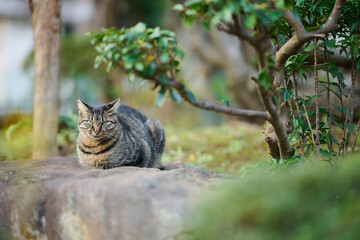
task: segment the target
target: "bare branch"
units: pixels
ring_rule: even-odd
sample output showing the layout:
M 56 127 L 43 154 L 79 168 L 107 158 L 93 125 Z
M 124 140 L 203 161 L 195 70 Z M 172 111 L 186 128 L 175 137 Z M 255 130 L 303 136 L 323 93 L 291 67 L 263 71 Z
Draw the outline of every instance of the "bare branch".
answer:
M 261 119 L 266 120 L 264 121 L 272 122 L 269 114 L 266 112 L 251 110 L 242 109 L 234 108 L 229 107 L 215 104 L 205 101 L 197 99 L 194 101 L 188 97 L 188 91 L 183 83 L 179 82 L 175 78 L 171 77 L 172 78 L 168 78 L 169 81 L 167 85 L 177 90 L 180 95 L 181 95 L 183 99 L 192 105 L 198 108 L 215 112 L 221 113 L 232 116 L 241 117 L 247 117 Z M 159 84 L 161 82 L 154 77 L 150 78 L 146 78 L 149 80 Z
M 250 35 L 247 31 L 240 23 L 237 15 L 233 14 L 232 17 L 234 23 L 233 24 L 229 23 L 224 23 L 220 24 L 217 26 L 218 30 L 223 31 L 229 34 L 237 36 L 239 40 L 244 40 L 248 42 L 249 42 L 249 44 L 256 48 L 258 46 L 259 42 L 259 41 Z M 227 28 L 225 27 L 226 25 L 227 27 Z

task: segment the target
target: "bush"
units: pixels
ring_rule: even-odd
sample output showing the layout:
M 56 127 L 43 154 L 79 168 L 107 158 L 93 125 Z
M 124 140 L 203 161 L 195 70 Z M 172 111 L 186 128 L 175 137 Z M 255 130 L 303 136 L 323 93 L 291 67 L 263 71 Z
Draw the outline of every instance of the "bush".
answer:
M 359 200 L 360 192 L 360 178 L 359 171 L 360 163 L 356 161 L 350 161 L 340 168 L 322 169 L 318 167 L 307 167 L 294 170 L 290 168 L 275 175 L 265 174 L 256 174 L 247 177 L 243 180 L 235 181 L 231 184 L 225 183 L 205 197 L 206 201 L 199 204 L 197 212 L 192 216 L 194 227 L 188 239 L 225 239 L 229 240 L 234 239 L 289 239 L 296 240 L 319 239 L 359 239 L 360 233 L 360 204 Z

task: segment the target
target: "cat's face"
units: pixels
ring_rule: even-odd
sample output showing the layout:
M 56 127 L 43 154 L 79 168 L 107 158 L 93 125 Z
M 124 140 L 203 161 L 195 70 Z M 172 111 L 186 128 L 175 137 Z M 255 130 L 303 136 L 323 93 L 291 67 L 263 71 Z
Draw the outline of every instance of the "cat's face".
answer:
M 79 131 L 83 132 L 90 138 L 96 140 L 100 140 L 105 137 L 111 137 L 112 133 L 116 130 L 118 126 L 118 122 L 116 114 L 116 110 L 120 103 L 120 99 L 117 99 L 112 102 L 107 104 L 99 105 L 88 105 L 81 101 L 82 100 L 77 100 L 78 109 L 79 117 L 78 123 Z

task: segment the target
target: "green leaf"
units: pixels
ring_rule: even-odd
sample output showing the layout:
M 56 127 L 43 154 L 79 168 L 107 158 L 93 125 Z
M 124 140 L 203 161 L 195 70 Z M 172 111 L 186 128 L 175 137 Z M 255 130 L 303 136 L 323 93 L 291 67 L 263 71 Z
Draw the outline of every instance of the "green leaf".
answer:
M 276 0 L 275 5 L 279 10 L 283 10 L 285 7 L 285 0 Z
M 343 126 L 342 124 L 337 122 L 333 119 L 331 119 L 332 122 L 340 128 L 341 128 L 342 130 Z
M 98 68 L 102 62 L 103 57 L 100 55 L 96 57 L 95 60 L 94 64 L 94 68 Z
M 156 64 L 154 62 L 150 62 L 146 68 L 145 69 L 145 76 L 150 77 L 152 77 L 154 74 L 156 70 Z
M 174 51 L 176 55 L 180 57 L 181 59 L 184 58 L 184 54 L 185 56 L 184 52 L 177 48 L 174 50 Z
M 230 9 L 226 8 L 222 11 L 222 17 L 225 22 L 228 23 L 232 21 L 232 11 Z
M 335 78 L 337 77 L 339 72 L 339 68 L 334 66 L 333 68 L 329 69 L 329 71 L 334 79 Z
M 182 104 L 182 98 L 180 94 L 176 91 L 172 89 L 170 89 L 170 93 L 171 99 L 175 102 L 180 104 L 181 102 Z
M 293 92 L 293 91 L 283 88 L 279 89 L 283 91 L 283 98 L 285 102 L 292 96 Z
M 253 164 L 253 168 L 255 168 L 263 165 L 267 163 L 267 161 L 259 161 Z
M 319 47 L 315 44 L 311 44 L 307 46 L 304 50 L 305 51 L 310 51 L 317 47 Z
M 109 73 L 112 67 L 113 63 L 114 62 L 109 62 L 107 65 L 106 72 Z
M 336 48 L 336 40 L 335 39 L 327 40 L 329 39 L 324 39 L 323 41 L 326 46 L 326 47 L 331 48 Z
M 185 16 L 184 17 L 183 21 L 186 26 L 192 26 L 194 22 L 194 17 L 192 16 L 187 15 Z
M 359 56 L 356 60 L 356 64 L 355 65 L 356 71 L 358 71 L 359 73 L 360 69 L 360 58 Z
M 319 150 L 320 154 L 324 155 L 325 156 L 331 156 L 331 154 L 329 153 L 330 152 L 325 149 L 320 148 Z
M 165 102 L 166 100 L 165 96 L 166 88 L 164 87 L 162 87 L 157 96 L 155 100 L 155 103 L 157 107 L 161 107 Z
M 351 27 L 350 32 L 351 33 L 359 26 L 360 22 L 360 20 L 356 20 Z
M 270 78 L 268 73 L 267 70 L 263 68 L 263 69 L 260 70 L 258 77 L 258 83 L 259 85 L 264 87 L 267 90 L 269 90 L 270 86 Z
M 280 112 L 281 107 L 280 104 L 279 100 L 275 94 L 273 94 L 273 97 L 274 99 L 279 112 Z
M 251 14 L 245 16 L 244 22 L 244 26 L 248 29 L 249 29 L 253 28 L 256 24 L 257 20 L 256 18 L 256 14 L 257 13 L 254 12 L 250 13 Z
M 179 65 L 179 61 L 175 60 L 173 60 L 172 63 L 172 67 L 175 68 Z
M 172 10 L 179 11 L 183 11 L 184 10 L 184 6 L 181 4 L 175 4 L 172 8 Z
M 295 149 L 292 149 L 289 154 L 288 157 L 288 159 L 290 159 L 294 157 L 295 153 Z
M 124 55 L 120 58 L 126 63 L 127 62 L 131 63 L 135 63 L 138 59 L 138 57 L 134 55 Z
M 160 74 L 159 76 L 159 80 L 161 85 L 167 85 L 168 83 L 168 79 L 166 75 L 164 74 Z
M 145 24 L 141 22 L 140 22 L 131 29 L 135 32 L 143 32 L 146 28 L 146 24 Z
M 210 24 L 208 22 L 204 21 L 202 21 L 201 24 L 204 29 L 208 31 L 210 30 Z
M 195 96 L 189 89 L 185 88 L 185 91 L 188 98 L 191 103 L 194 104 L 196 100 L 196 97 Z
M 195 5 L 202 3 L 202 0 L 189 0 L 184 3 L 185 6 L 190 8 L 194 6 Z
M 186 15 L 191 16 L 195 16 L 197 12 L 195 11 L 197 10 L 193 10 L 191 9 L 186 11 Z
M 133 63 L 131 62 L 124 62 L 124 68 L 128 70 L 129 70 L 133 67 Z
M 149 35 L 149 39 L 152 39 L 150 40 L 157 38 L 159 38 L 161 36 L 160 29 L 161 28 L 158 27 L 154 28 L 153 32 Z
M 354 128 L 354 124 L 348 124 L 346 125 L 349 132 L 351 135 L 353 133 L 355 129 Z
M 228 99 L 222 99 L 221 102 L 222 103 L 227 106 L 229 107 L 230 103 Z
M 121 51 L 122 54 L 125 54 L 132 50 L 136 48 L 138 46 L 135 44 L 129 44 L 131 45 L 126 45 L 126 47 L 122 48 Z
M 333 143 L 338 144 L 336 145 L 340 145 L 340 144 L 336 138 L 335 138 L 331 135 L 330 137 Z
M 159 40 L 159 46 L 164 48 L 168 47 L 169 43 L 169 38 L 167 37 L 161 37 Z
M 338 111 L 340 113 L 342 113 L 346 111 L 346 108 L 344 108 L 344 109 L 334 104 L 333 105 L 334 109 Z
M 135 65 L 135 69 L 141 72 L 142 71 L 145 69 L 144 63 L 142 62 L 137 62 Z
M 211 24 L 215 26 L 219 24 L 222 19 L 222 17 L 221 13 L 217 12 L 211 19 Z
M 162 29 L 161 31 L 160 29 L 160 33 L 164 36 L 167 36 L 173 38 L 176 36 L 174 32 L 171 31 L 166 29 Z
M 169 59 L 169 54 L 165 52 L 163 53 L 161 53 L 160 58 L 160 62 L 166 64 L 164 63 L 168 63 Z

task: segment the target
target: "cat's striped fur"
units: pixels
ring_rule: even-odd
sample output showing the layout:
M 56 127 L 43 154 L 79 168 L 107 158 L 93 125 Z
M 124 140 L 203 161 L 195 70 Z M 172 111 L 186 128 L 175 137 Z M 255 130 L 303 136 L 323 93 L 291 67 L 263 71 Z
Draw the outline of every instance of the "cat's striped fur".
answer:
M 79 118 L 79 134 L 77 142 L 77 150 L 80 164 L 85 167 L 100 168 L 106 169 L 123 166 L 134 166 L 154 168 L 162 168 L 161 161 L 161 157 L 164 149 L 165 139 L 164 131 L 160 122 L 155 119 L 148 119 L 138 111 L 126 105 L 120 105 L 120 100 L 118 99 L 110 103 L 101 105 L 88 105 L 77 99 Z

